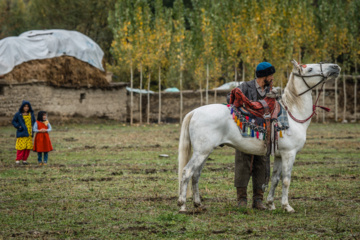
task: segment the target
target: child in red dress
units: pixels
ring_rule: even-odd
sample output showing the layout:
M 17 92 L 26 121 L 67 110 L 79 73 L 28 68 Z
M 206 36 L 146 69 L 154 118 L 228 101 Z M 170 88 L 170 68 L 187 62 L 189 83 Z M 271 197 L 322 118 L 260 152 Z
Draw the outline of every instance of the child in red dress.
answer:
M 39 111 L 37 120 L 34 125 L 33 130 L 36 133 L 33 150 L 38 153 L 38 161 L 39 165 L 46 165 L 48 160 L 48 152 L 49 152 L 53 150 L 51 142 L 49 136 L 48 132 L 52 130 L 51 126 L 48 120 L 47 119 L 47 113 L 44 111 Z M 42 153 L 44 153 L 44 164 L 42 161 Z

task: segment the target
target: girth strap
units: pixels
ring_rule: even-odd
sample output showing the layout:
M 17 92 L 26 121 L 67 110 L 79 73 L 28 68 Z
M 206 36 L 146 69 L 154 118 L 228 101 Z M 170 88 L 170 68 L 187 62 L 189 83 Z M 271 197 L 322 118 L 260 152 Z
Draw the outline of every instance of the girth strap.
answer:
M 264 114 L 263 118 L 265 119 L 266 125 L 266 135 L 265 142 L 267 147 L 267 151 L 266 155 L 269 156 L 271 152 L 271 126 L 270 122 L 271 118 L 271 114 L 270 113 L 268 104 L 263 100 L 259 100 L 259 101 L 262 105 L 264 108 Z

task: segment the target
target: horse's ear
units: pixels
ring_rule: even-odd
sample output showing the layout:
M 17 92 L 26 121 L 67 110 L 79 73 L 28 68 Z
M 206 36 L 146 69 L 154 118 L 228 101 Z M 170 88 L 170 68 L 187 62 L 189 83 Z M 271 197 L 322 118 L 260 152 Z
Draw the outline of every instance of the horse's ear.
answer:
M 295 70 L 300 70 L 300 66 L 299 65 L 295 59 L 291 60 L 292 65 L 293 63 L 294 69 Z

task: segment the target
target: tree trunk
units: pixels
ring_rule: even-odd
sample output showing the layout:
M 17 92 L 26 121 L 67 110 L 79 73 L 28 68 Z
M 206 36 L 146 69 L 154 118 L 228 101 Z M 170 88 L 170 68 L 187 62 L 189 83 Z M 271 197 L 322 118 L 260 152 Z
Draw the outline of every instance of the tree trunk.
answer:
M 245 64 L 243 61 L 243 65 L 242 63 L 243 67 L 242 80 L 244 83 L 245 79 Z
M 343 74 L 343 86 L 344 98 L 344 102 L 343 117 L 343 123 L 347 122 L 346 121 L 346 107 L 347 103 L 346 99 L 347 101 L 346 88 L 346 80 L 344 76 L 345 75 L 345 71 Z
M 354 78 L 355 83 L 354 92 L 354 122 L 358 121 L 357 120 L 357 79 Z M 355 74 L 357 74 L 357 63 L 355 59 Z
M 214 102 L 216 105 L 217 101 L 217 91 L 215 88 L 214 93 Z
M 207 63 L 207 70 L 206 85 L 206 106 L 208 103 L 208 97 L 209 83 L 209 66 Z
M 199 82 L 199 86 L 200 90 L 199 89 L 200 93 L 200 106 L 204 105 L 203 104 L 203 99 L 202 84 L 202 77 L 201 77 Z
M 335 122 L 339 121 L 338 120 L 338 78 L 336 78 L 335 81 Z M 337 60 L 335 58 L 335 64 L 337 64 Z
M 150 122 L 150 92 L 149 94 L 150 89 L 151 73 L 149 69 L 148 85 L 147 88 L 147 124 L 151 123 Z
M 158 124 L 162 123 L 161 122 L 161 68 L 159 65 L 159 108 L 158 112 L 159 110 L 158 117 Z
M 237 71 L 236 64 L 236 60 L 234 60 L 234 75 L 235 73 L 234 77 L 236 83 L 237 81 Z
M 132 60 L 130 64 L 131 77 L 130 86 L 131 90 L 130 95 L 130 125 L 133 125 L 133 71 Z
M 257 78 L 256 73 L 256 64 L 254 64 L 254 78 Z
M 203 97 L 202 86 L 202 82 L 200 78 L 200 85 L 199 83 L 200 87 L 199 85 L 200 89 L 200 106 L 204 105 L 203 104 Z
M 318 124 L 319 121 L 319 114 L 316 114 L 316 120 Z M 316 99 L 318 96 L 318 92 L 319 94 L 318 88 L 317 86 L 316 89 Z
M 142 91 L 141 93 L 143 80 L 142 62 L 140 65 L 140 86 L 139 101 L 139 123 L 142 124 Z
M 323 106 L 325 106 L 325 94 L 326 94 L 325 90 L 326 84 L 324 84 L 323 88 L 323 92 L 322 95 L 323 93 L 322 98 Z M 322 121 L 324 124 L 325 120 L 325 111 L 322 111 Z
M 356 122 L 357 118 L 356 113 L 357 115 L 357 79 L 354 79 L 355 84 L 354 89 L 354 122 Z
M 339 121 L 338 120 L 338 78 L 336 78 L 335 81 L 335 122 Z
M 183 102 L 182 87 L 182 78 L 183 76 L 182 73 L 183 75 L 182 70 L 182 60 L 180 57 L 180 117 L 179 115 L 180 120 L 180 124 L 182 124 L 183 107 Z

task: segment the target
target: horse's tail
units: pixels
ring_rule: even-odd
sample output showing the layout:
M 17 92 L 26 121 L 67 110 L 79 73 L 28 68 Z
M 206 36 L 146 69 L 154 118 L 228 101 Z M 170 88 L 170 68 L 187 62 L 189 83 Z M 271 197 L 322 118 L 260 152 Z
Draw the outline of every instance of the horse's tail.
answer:
M 182 173 L 185 166 L 186 166 L 190 159 L 191 151 L 191 142 L 189 132 L 189 127 L 191 119 L 194 113 L 193 111 L 186 115 L 182 124 L 179 143 L 179 147 L 178 164 L 179 164 L 178 169 L 179 190 L 179 194 L 180 193 L 180 189 L 182 177 Z M 188 196 L 191 192 L 191 189 L 189 184 L 187 194 Z

